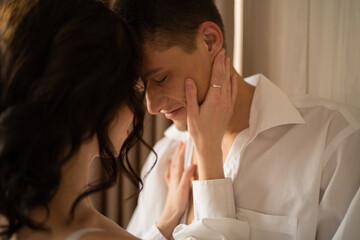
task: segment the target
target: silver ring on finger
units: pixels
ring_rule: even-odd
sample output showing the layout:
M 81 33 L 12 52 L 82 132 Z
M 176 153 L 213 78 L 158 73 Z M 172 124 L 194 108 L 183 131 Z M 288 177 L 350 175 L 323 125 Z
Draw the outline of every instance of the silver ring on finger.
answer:
M 212 84 L 209 86 L 216 88 L 220 88 L 221 90 L 221 85 Z

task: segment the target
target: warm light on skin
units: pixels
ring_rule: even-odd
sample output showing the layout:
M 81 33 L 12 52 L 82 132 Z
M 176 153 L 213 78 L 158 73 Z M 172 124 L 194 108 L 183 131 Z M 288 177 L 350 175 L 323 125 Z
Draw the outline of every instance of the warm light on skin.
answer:
M 150 114 L 157 114 L 162 113 L 173 121 L 179 130 L 186 130 L 186 101 L 184 83 L 185 85 L 185 79 L 190 77 L 194 80 L 198 90 L 198 101 L 201 103 L 204 99 L 208 90 L 213 59 L 206 44 L 203 44 L 200 38 L 197 38 L 197 49 L 191 54 L 185 52 L 179 47 L 175 46 L 163 51 L 159 51 L 145 45 L 144 49 L 145 53 L 145 61 L 143 70 L 143 74 L 148 82 L 146 93 L 147 107 Z M 176 116 L 170 114 L 175 110 Z M 162 82 L 157 82 L 162 80 Z

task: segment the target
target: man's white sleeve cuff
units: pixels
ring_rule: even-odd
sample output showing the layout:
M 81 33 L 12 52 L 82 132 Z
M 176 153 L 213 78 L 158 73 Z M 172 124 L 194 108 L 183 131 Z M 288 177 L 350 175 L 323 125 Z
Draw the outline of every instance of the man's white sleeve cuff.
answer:
M 193 187 L 194 215 L 194 220 L 200 220 L 204 218 L 236 218 L 236 214 L 234 197 L 233 186 L 231 178 L 227 178 L 223 179 L 194 181 L 192 181 Z

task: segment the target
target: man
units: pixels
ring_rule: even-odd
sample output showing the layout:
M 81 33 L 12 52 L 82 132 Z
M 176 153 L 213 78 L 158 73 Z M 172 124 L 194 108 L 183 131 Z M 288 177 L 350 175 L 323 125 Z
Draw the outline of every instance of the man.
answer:
M 180 238 L 190 232 L 194 238 L 209 239 L 213 238 L 242 239 L 341 239 L 344 235 L 353 237 L 360 233 L 354 223 L 359 219 L 360 194 L 359 190 L 360 180 L 360 114 L 358 109 L 338 105 L 323 99 L 314 98 L 309 96 L 290 98 L 261 74 L 244 79 L 239 77 L 237 84 L 237 97 L 233 114 L 222 139 L 223 167 L 225 177 L 232 180 L 233 193 L 224 192 L 220 193 L 217 187 L 210 199 L 200 197 L 206 192 L 206 187 L 193 189 L 194 203 L 190 201 L 186 211 L 181 218 L 175 218 L 178 223 L 193 223 L 189 226 L 181 225 L 175 229 L 174 238 Z M 139 36 L 144 50 L 144 61 L 142 77 L 147 80 L 146 93 L 148 111 L 152 114 L 163 114 L 175 123 L 165 132 L 165 136 L 154 147 L 158 155 L 158 163 L 144 181 L 144 189 L 140 194 L 137 207 L 127 230 L 139 237 L 145 237 L 148 231 L 156 231 L 155 222 L 160 230 L 158 219 L 162 219 L 161 213 L 167 203 L 168 186 L 164 179 L 167 168 L 167 164 L 180 141 L 187 143 L 184 155 L 185 169 L 192 161 L 193 143 L 187 132 L 188 105 L 185 93 L 185 79 L 192 78 L 196 85 L 198 103 L 202 104 L 210 87 L 221 87 L 210 84 L 211 71 L 214 60 L 225 44 L 222 20 L 212 0 L 124 0 L 118 2 L 117 9 Z M 235 198 L 236 211 L 235 216 L 226 216 L 218 213 L 225 205 L 232 209 L 231 196 Z M 143 175 L 147 173 L 156 157 L 151 153 L 143 168 Z M 207 209 L 203 206 L 212 206 Z

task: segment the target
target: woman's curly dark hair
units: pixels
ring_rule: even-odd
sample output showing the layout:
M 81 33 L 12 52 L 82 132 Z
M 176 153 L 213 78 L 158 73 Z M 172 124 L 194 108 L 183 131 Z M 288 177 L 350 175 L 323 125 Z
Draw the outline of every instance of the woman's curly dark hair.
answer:
M 100 2 L 92 0 L 4 0 L 0 4 L 0 213 L 7 218 L 8 224 L 1 227 L 0 236 L 7 240 L 21 228 L 25 226 L 35 229 L 44 229 L 43 223 L 32 220 L 29 215 L 32 210 L 39 207 L 48 208 L 48 204 L 57 192 L 61 177 L 61 168 L 78 150 L 82 143 L 96 135 L 99 143 L 100 159 L 106 174 L 104 179 L 81 194 L 74 203 L 70 215 L 73 216 L 77 203 L 90 194 L 107 188 L 115 184 L 119 169 L 129 177 L 136 184 L 141 181 L 131 166 L 127 156 L 130 148 L 139 140 L 149 147 L 142 139 L 143 125 L 145 111 L 143 93 L 139 93 L 136 89 L 142 58 L 140 49 L 133 35 L 122 19 Z M 114 155 L 114 148 L 108 136 L 109 126 L 123 104 L 128 105 L 134 115 L 131 132 L 121 148 L 119 157 Z

